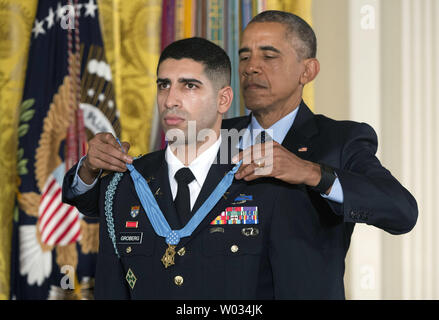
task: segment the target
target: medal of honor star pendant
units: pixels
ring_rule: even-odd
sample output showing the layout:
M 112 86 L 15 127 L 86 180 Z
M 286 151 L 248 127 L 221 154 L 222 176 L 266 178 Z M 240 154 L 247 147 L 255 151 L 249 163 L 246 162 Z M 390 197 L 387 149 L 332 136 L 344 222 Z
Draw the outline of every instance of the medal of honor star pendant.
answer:
M 165 268 L 167 268 L 175 264 L 174 259 L 176 251 L 175 253 L 175 251 L 176 245 L 174 245 L 168 244 L 168 247 L 165 252 L 161 260 Z

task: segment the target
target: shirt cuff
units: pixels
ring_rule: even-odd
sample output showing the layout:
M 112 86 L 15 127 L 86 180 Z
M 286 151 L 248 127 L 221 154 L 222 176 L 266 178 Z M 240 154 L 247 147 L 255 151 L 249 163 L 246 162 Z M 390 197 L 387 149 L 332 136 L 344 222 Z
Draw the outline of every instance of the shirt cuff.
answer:
M 321 192 L 321 196 L 326 199 L 342 204 L 344 201 L 344 197 L 342 187 L 338 178 L 337 176 L 333 184 L 330 192 L 329 195 L 323 194 Z
M 92 184 L 89 185 L 82 181 L 82 180 L 79 176 L 78 172 L 82 164 L 82 163 L 86 156 L 83 156 L 78 163 L 73 181 L 71 187 L 72 193 L 75 197 L 83 194 L 92 189 L 98 180 L 98 179 L 102 172 L 102 170 L 100 170 L 98 177 L 94 180 Z

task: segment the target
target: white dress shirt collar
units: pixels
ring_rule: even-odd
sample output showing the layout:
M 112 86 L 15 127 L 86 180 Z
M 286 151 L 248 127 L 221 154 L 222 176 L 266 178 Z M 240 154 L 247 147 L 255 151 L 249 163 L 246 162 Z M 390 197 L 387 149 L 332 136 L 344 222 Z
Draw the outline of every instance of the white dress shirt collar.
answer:
M 295 119 L 299 109 L 299 105 L 298 107 L 272 125 L 272 126 L 265 130 L 277 143 L 282 144 Z M 252 114 L 250 124 L 242 137 L 240 145 L 240 149 L 244 150 L 250 146 L 255 144 L 256 138 L 260 132 L 264 130 Z
M 191 170 L 196 179 L 189 184 L 190 189 L 192 189 L 191 186 L 195 187 L 194 194 L 191 191 L 191 208 L 194 202 L 206 179 L 211 166 L 215 160 L 217 156 L 222 140 L 220 135 L 217 141 L 206 149 L 205 151 L 192 161 L 188 168 Z M 172 195 L 174 200 L 177 192 L 177 183 L 174 176 L 177 171 L 185 166 L 176 156 L 168 146 L 165 152 L 165 158 L 167 162 L 168 166 L 168 172 Z

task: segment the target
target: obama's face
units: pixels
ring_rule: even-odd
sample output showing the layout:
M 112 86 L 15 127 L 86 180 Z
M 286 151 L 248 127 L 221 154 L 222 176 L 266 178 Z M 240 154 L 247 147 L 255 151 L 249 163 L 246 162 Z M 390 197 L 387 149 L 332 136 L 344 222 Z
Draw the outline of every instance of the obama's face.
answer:
M 286 26 L 280 23 L 274 22 L 255 22 L 249 24 L 244 31 L 239 52 L 239 71 L 241 88 L 246 107 L 253 111 L 262 111 L 268 108 L 282 108 L 290 104 L 300 102 L 303 85 L 301 83 L 301 76 L 305 70 L 305 60 L 299 59 L 296 51 L 293 46 L 293 37 L 287 35 Z

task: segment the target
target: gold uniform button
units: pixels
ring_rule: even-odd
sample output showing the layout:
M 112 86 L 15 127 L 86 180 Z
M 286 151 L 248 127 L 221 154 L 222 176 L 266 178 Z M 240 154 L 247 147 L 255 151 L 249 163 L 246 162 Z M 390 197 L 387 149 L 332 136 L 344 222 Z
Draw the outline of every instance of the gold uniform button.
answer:
M 174 278 L 174 282 L 177 286 L 181 286 L 182 285 L 184 280 L 183 277 L 178 275 L 179 276 L 175 276 Z
M 131 253 L 132 249 L 130 246 L 126 248 L 126 253 L 129 253 L 127 254 Z
M 184 256 L 186 252 L 185 249 L 185 247 L 183 247 L 177 251 L 177 254 L 180 256 Z
M 232 245 L 231 248 L 231 252 L 236 253 L 239 249 L 240 248 L 236 245 Z

